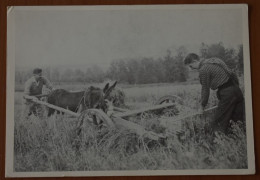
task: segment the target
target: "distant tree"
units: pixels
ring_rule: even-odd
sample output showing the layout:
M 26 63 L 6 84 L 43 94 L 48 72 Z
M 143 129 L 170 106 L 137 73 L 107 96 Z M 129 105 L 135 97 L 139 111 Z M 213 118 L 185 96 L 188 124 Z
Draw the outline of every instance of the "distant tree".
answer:
M 180 46 L 180 47 L 176 49 L 176 56 L 184 58 L 186 56 L 188 51 L 187 50 L 184 46 Z
M 28 79 L 32 77 L 32 73 L 33 69 L 22 70 L 20 69 L 16 69 L 15 74 L 15 82 L 21 84 L 25 83 Z
M 97 82 L 101 83 L 101 81 L 102 83 L 105 77 L 105 74 L 102 68 L 98 66 L 94 66 L 93 68 L 96 73 L 97 77 L 96 75 L 97 79 Z
M 235 51 L 235 49 L 231 48 L 227 49 L 225 49 L 225 55 L 224 59 L 223 59 L 228 66 L 232 69 L 237 69 L 238 67 L 238 59 L 237 55 Z
M 85 76 L 84 72 L 81 70 L 80 69 L 76 69 L 74 72 L 74 78 L 73 76 L 74 81 L 79 82 L 84 82 Z
M 208 48 L 208 49 L 207 53 L 206 58 L 217 57 L 221 59 L 224 59 L 225 57 L 225 48 L 222 42 L 219 43 L 210 45 Z
M 51 79 L 50 80 L 55 82 L 59 82 L 61 79 L 60 80 L 61 76 L 60 78 L 60 72 L 58 68 L 54 68 L 53 70 L 52 68 Z
M 20 84 L 24 83 L 24 77 L 22 76 L 24 76 L 22 72 L 23 71 L 17 71 L 19 70 L 15 71 L 15 82 Z
M 163 62 L 165 70 L 166 82 L 174 82 L 176 79 L 175 75 L 177 74 L 175 74 L 176 68 L 176 63 L 173 56 L 172 57 L 172 52 L 169 50 L 167 50 L 166 55 L 164 58 Z
M 62 77 L 61 80 L 64 82 L 71 82 L 73 78 L 73 73 L 72 69 L 69 68 L 67 69 L 62 73 Z
M 202 42 L 200 53 L 206 58 L 216 57 L 222 59 L 231 69 L 235 69 L 237 66 L 238 58 L 234 48 L 225 48 L 223 43 L 221 41 L 220 43 L 210 44 L 212 45 L 207 45 L 203 43 Z
M 171 51 L 169 50 L 168 49 L 166 55 L 164 58 L 163 62 L 165 69 L 166 82 L 173 82 L 177 81 L 182 82 L 187 80 L 188 75 L 188 71 L 183 62 L 183 60 L 187 53 L 187 49 L 183 46 L 181 46 L 175 50 L 175 56 L 173 56 Z
M 43 74 L 47 79 L 51 79 L 51 67 L 49 66 L 42 68 Z
M 177 81 L 182 82 L 186 81 L 188 76 L 188 71 L 186 67 L 183 62 L 184 58 L 187 54 L 187 49 L 183 46 L 180 47 L 176 50 L 177 54 L 175 58 L 176 62 L 176 67 L 177 65 L 176 71 Z
M 120 82 L 124 82 L 124 83 L 128 81 L 128 75 L 127 75 L 129 71 L 128 67 L 127 66 L 125 61 L 124 60 L 120 60 L 120 62 L 119 60 L 117 64 L 118 66 L 118 72 L 117 76 L 119 77 L 117 77 Z
M 164 64 L 163 60 L 164 59 L 160 58 L 159 59 L 155 61 L 155 68 L 154 72 L 157 78 L 157 82 L 167 82 L 166 70 Z
M 94 73 L 92 68 L 88 67 L 85 73 L 85 79 L 84 77 L 85 82 L 89 82 L 90 83 L 94 82 Z
M 118 59 L 120 60 L 115 60 L 111 63 L 107 73 L 106 73 L 109 78 L 113 80 L 116 80 L 122 83 L 127 83 L 131 84 L 136 83 L 136 74 L 137 70 L 139 67 L 139 65 L 137 61 L 133 59 Z
M 206 58 L 208 53 L 208 47 L 209 49 L 208 45 L 206 45 L 203 41 L 200 47 L 200 55 L 202 58 Z
M 108 79 L 109 78 L 113 80 L 117 80 L 118 82 L 119 78 L 118 80 L 118 75 L 119 69 L 117 68 L 119 68 L 117 64 L 117 61 L 112 61 L 110 64 L 110 66 L 107 72 Z
M 140 67 L 139 66 L 138 60 L 134 59 L 129 59 L 129 61 L 128 59 L 126 63 L 127 71 L 127 82 L 130 84 L 136 84 L 138 81 L 138 76 L 137 72 L 138 72 Z
M 156 72 L 156 65 L 155 61 L 151 58 L 142 58 L 141 60 L 140 67 L 138 71 L 138 82 L 143 84 L 148 83 L 156 83 L 158 82 L 158 78 Z

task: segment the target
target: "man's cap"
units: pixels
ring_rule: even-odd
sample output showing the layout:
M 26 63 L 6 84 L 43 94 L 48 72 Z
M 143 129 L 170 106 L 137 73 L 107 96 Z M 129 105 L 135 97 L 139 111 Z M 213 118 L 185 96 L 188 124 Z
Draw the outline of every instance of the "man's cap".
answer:
M 33 70 L 33 74 L 37 75 L 42 73 L 42 69 L 38 68 L 36 68 Z

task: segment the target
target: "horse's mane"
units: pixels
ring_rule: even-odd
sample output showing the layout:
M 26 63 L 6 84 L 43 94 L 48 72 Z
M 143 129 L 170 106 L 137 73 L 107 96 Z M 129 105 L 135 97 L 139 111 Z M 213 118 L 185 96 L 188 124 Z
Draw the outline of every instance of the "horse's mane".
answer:
M 87 90 L 86 90 L 84 95 L 90 99 L 95 97 L 93 96 L 100 96 L 98 97 L 102 96 L 103 98 L 103 93 L 102 89 L 101 89 L 97 87 L 90 86 Z

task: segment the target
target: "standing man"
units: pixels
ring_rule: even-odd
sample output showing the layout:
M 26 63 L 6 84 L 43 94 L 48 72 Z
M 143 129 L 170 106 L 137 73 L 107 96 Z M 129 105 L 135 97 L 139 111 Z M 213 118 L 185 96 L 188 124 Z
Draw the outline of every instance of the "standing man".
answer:
M 38 98 L 35 96 L 43 94 L 42 93 L 43 85 L 45 85 L 48 89 L 52 90 L 53 88 L 49 80 L 42 76 L 42 69 L 38 68 L 37 68 L 33 70 L 33 77 L 32 77 L 25 82 L 24 95 L 25 102 L 24 103 L 24 109 L 23 114 L 24 112 L 24 117 L 31 116 L 29 115 L 33 114 L 37 115 L 38 111 L 38 110 L 42 110 L 41 106 L 38 104 L 37 104 L 30 100 L 26 99 L 29 96 L 34 96 L 33 98 L 37 100 L 39 97 Z
M 245 120 L 244 105 L 244 98 L 240 88 L 239 87 L 239 83 L 236 74 L 232 72 L 222 60 L 218 58 L 200 59 L 198 55 L 190 52 L 184 60 L 184 64 L 189 66 L 192 69 L 197 69 L 199 72 L 199 76 L 200 82 L 202 86 L 201 95 L 201 110 L 204 110 L 208 102 L 209 97 L 210 93 L 210 89 L 215 90 L 217 89 L 217 96 L 219 101 L 217 111 L 215 115 L 214 121 L 211 126 L 212 132 L 220 131 L 226 134 L 229 132 L 230 124 L 230 120 L 236 121 L 240 120 L 243 121 Z

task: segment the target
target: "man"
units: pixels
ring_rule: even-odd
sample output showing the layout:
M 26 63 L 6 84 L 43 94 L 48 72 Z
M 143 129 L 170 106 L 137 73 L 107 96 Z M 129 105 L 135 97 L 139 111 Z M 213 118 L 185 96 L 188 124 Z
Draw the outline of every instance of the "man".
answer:
M 210 89 L 217 90 L 217 96 L 219 101 L 218 106 L 213 123 L 212 122 L 211 128 L 213 132 L 220 131 L 226 134 L 230 131 L 230 120 L 237 121 L 239 120 L 244 121 L 245 117 L 244 116 L 244 98 L 242 93 L 239 87 L 238 79 L 236 75 L 232 72 L 222 60 L 218 58 L 200 59 L 198 55 L 190 52 L 184 60 L 184 64 L 189 66 L 192 69 L 197 69 L 199 72 L 199 76 L 200 82 L 202 86 L 201 95 L 201 109 L 203 112 L 208 102 L 209 97 L 210 93 Z
M 53 87 L 49 81 L 49 80 L 42 76 L 42 69 L 37 68 L 33 70 L 33 77 L 32 77 L 25 82 L 24 95 L 25 102 L 24 103 L 24 109 L 23 114 L 24 112 L 24 117 L 27 117 L 33 114 L 37 115 L 38 111 L 41 111 L 41 106 L 28 99 L 28 98 L 32 96 L 34 100 L 38 100 L 37 95 L 41 95 L 42 93 L 43 85 L 45 85 L 48 89 L 53 90 Z

